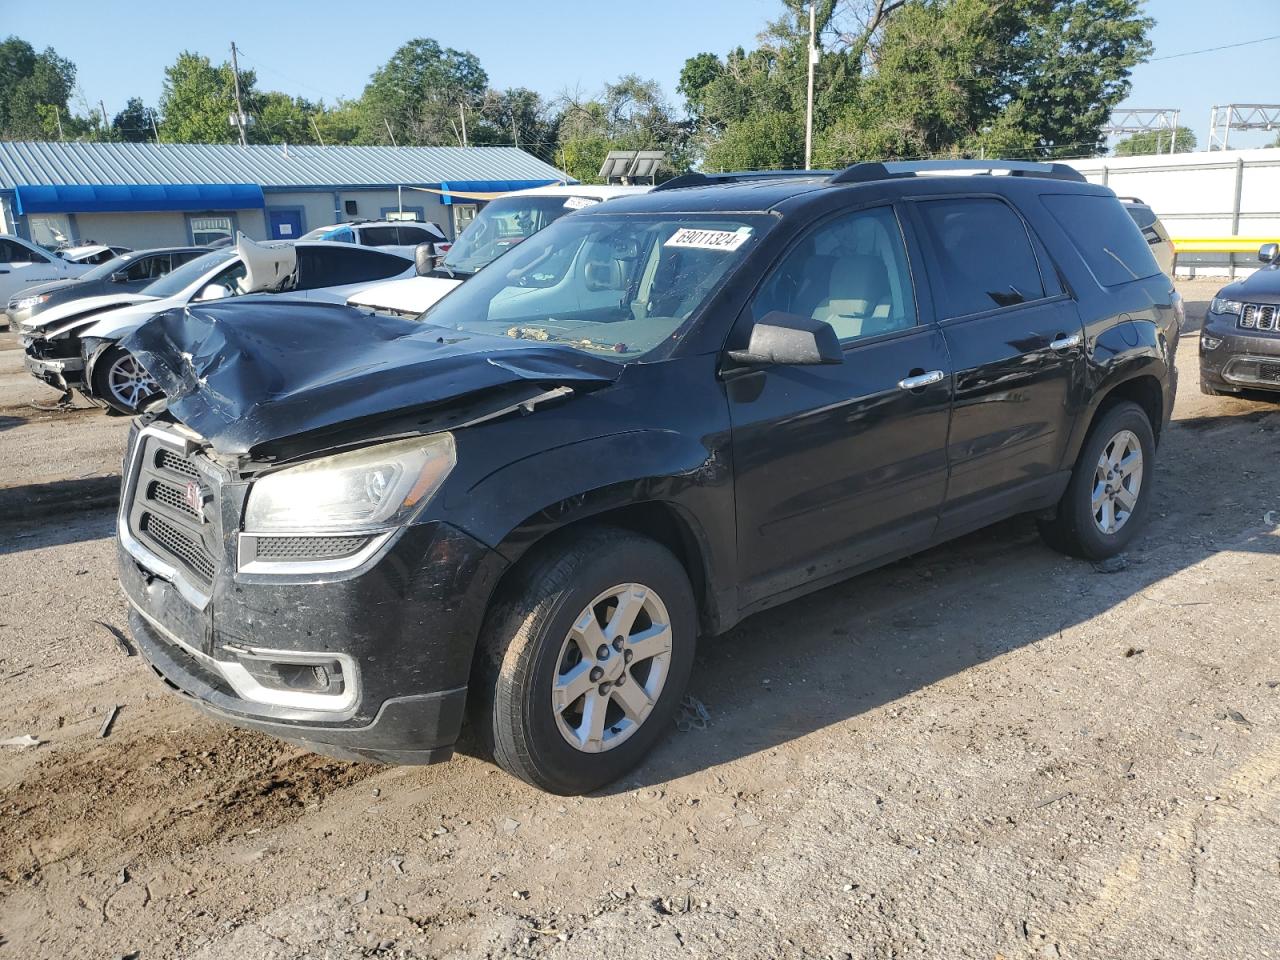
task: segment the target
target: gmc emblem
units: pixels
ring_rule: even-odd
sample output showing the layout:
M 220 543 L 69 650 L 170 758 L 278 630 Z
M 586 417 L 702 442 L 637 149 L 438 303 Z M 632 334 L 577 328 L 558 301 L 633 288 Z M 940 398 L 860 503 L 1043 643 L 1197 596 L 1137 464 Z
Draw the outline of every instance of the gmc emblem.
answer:
M 206 523 L 205 506 L 209 499 L 209 495 L 197 480 L 190 480 L 185 484 L 184 501 L 187 507 L 197 516 L 201 523 Z

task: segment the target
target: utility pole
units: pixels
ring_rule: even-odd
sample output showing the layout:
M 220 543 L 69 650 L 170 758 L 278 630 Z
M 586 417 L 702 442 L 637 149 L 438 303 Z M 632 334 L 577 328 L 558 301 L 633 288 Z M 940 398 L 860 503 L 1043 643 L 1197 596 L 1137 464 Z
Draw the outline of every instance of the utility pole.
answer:
M 239 132 L 240 145 L 243 147 L 247 146 L 246 131 L 246 116 L 243 109 L 238 71 L 238 62 L 236 45 L 234 40 L 231 44 L 231 55 L 233 71 L 234 92 L 236 105 L 236 125 Z
M 160 144 L 160 140 L 155 119 L 155 110 L 151 110 L 147 113 L 152 127 L 156 144 Z
M 396 147 L 397 145 L 392 129 L 389 122 L 389 119 L 384 116 L 384 122 L 393 147 Z
M 313 115 L 309 117 L 310 121 L 318 141 L 322 148 L 326 146 L 317 124 Z
M 515 114 L 512 113 L 511 120 L 512 125 L 513 143 L 518 149 L 519 143 Z
M 465 105 L 461 102 L 459 105 L 460 110 L 462 142 L 463 147 L 467 147 L 468 145 L 467 133 L 465 115 Z
M 59 141 L 63 141 L 64 137 L 60 114 L 60 106 L 55 105 L 55 115 L 59 137 Z
M 100 100 L 99 104 L 104 126 L 104 134 L 110 129 L 110 125 L 107 114 L 104 101 Z
M 809 4 L 809 20 L 810 30 L 808 56 L 809 58 L 807 92 L 805 148 L 805 169 L 812 169 L 812 147 L 815 68 L 818 60 L 818 53 L 816 45 L 816 2 L 812 0 Z

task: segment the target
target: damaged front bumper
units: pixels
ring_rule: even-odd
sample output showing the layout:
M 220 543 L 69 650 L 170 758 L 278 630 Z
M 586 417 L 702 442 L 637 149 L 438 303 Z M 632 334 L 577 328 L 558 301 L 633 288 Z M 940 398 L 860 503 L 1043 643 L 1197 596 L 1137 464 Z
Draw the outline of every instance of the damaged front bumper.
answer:
M 60 390 L 66 391 L 84 386 L 85 362 L 79 351 L 79 341 L 61 340 L 48 340 L 24 337 L 22 343 L 24 350 L 24 363 L 28 371 L 34 378 Z
M 146 488 L 167 482 L 166 475 L 142 469 L 141 460 L 159 455 L 150 441 L 169 434 L 152 430 L 135 436 L 124 483 L 118 541 L 119 580 L 130 604 L 130 627 L 143 655 L 166 684 L 210 715 L 339 758 L 425 764 L 449 758 L 461 727 L 472 658 L 488 598 L 507 562 L 500 555 L 447 523 L 424 522 L 401 529 L 350 570 L 307 572 L 305 560 L 280 565 L 280 573 L 248 572 L 239 557 L 239 516 L 243 503 L 234 478 L 218 477 L 216 466 L 191 455 L 185 462 L 200 467 L 196 485 L 222 485 L 203 532 L 180 509 L 168 510 L 165 495 L 150 500 Z

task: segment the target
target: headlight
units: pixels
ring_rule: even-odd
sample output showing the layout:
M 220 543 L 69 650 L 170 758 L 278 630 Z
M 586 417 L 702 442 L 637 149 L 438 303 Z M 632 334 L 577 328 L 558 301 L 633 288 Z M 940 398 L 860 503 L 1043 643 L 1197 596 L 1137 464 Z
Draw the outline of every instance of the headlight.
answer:
M 22 310 L 31 308 L 46 302 L 50 298 L 50 294 L 31 296 L 15 300 L 10 303 L 9 308 L 15 310 Z
M 245 533 L 253 534 L 351 532 L 369 532 L 394 528 L 411 520 L 440 487 L 457 460 L 452 434 L 444 433 L 422 438 L 386 443 L 318 459 L 263 476 L 251 485 L 245 517 Z
M 1222 298 L 1215 298 L 1211 301 L 1210 310 L 1211 313 L 1222 315 L 1241 315 L 1243 305 L 1241 302 Z

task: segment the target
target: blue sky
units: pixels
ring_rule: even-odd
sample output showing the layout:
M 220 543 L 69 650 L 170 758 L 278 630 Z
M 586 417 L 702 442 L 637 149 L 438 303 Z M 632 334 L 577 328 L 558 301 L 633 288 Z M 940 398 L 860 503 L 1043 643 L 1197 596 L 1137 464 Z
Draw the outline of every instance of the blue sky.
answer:
M 529 86 L 549 96 L 577 88 L 589 94 L 621 74 L 632 72 L 659 80 L 674 103 L 677 77 L 685 58 L 703 50 L 718 52 L 752 43 L 757 31 L 779 10 L 777 0 L 645 0 L 639 3 L 610 3 L 591 0 L 456 0 L 447 4 L 430 0 L 309 0 L 217 0 L 212 4 L 181 0 L 131 0 L 126 5 L 84 0 L 0 0 L 0 34 L 17 34 L 40 48 L 51 45 L 78 65 L 80 86 L 88 103 L 104 100 L 110 115 L 122 108 L 128 97 L 140 95 L 151 105 L 158 100 L 164 67 L 185 47 L 224 60 L 233 39 L 243 51 L 242 65 L 257 70 L 260 86 L 325 100 L 359 95 L 370 72 L 407 39 L 421 35 L 478 54 L 495 87 Z M 1279 40 L 1242 48 L 1145 64 L 1135 71 L 1131 107 L 1178 107 L 1203 146 L 1213 103 L 1280 100 L 1270 76 L 1280 57 Z M 1149 0 L 1146 11 L 1158 22 L 1153 34 L 1157 57 L 1247 40 L 1280 31 L 1260 0 Z M 1250 146 L 1267 144 L 1275 134 L 1232 135 L 1232 145 Z

